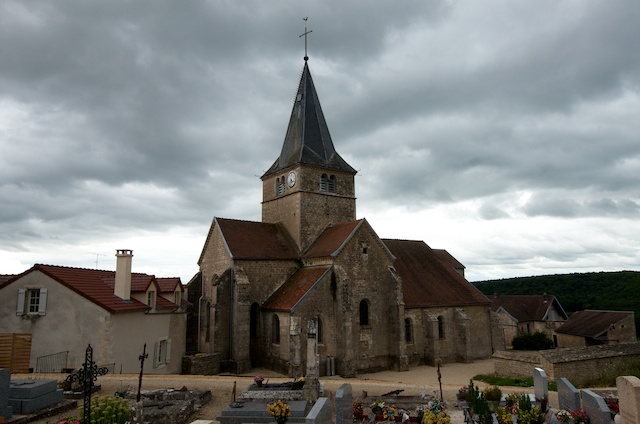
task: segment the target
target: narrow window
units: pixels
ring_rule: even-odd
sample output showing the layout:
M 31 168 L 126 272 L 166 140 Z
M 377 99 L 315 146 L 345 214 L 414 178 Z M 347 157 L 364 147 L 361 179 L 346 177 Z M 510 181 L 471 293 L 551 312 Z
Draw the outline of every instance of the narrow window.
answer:
M 369 325 L 369 306 L 367 301 L 363 299 L 360 303 L 359 307 L 359 311 L 360 325 L 363 326 Z
M 326 174 L 322 174 L 320 182 L 320 191 L 322 192 L 326 192 L 327 190 L 327 176 Z
M 336 182 L 334 174 L 329 177 L 328 186 L 328 191 L 332 193 L 335 193 L 336 191 Z
M 284 180 L 285 182 L 284 176 L 281 178 L 277 178 L 276 185 L 277 195 L 281 195 L 284 194 L 285 189 L 285 185 Z
M 444 319 L 443 316 L 438 316 L 437 321 L 438 319 L 438 334 L 440 339 L 444 339 L 445 337 Z
M 404 324 L 405 322 L 405 342 L 408 343 L 412 343 L 413 341 L 412 324 L 411 319 L 407 318 L 406 318 Z
M 253 338 L 257 338 L 258 336 L 259 309 L 259 305 L 257 303 L 253 303 L 251 307 L 250 316 L 250 337 Z
M 272 323 L 272 342 L 276 344 L 280 344 L 280 327 L 279 318 L 278 316 L 274 314 L 273 316 Z
M 211 326 L 211 303 L 207 301 L 205 313 L 206 327 L 205 338 L 205 342 L 209 342 L 210 340 Z
M 320 317 L 318 317 L 317 320 L 317 342 L 319 343 L 323 343 L 323 334 L 322 321 Z

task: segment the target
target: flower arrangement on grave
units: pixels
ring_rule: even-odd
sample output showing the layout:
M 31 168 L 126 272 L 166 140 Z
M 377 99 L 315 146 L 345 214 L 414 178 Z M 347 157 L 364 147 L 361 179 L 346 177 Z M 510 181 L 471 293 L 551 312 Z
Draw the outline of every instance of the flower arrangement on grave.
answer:
M 370 406 L 371 410 L 374 415 L 382 415 L 383 411 L 386 407 L 386 403 L 381 399 L 376 399 Z
M 75 419 L 70 418 L 63 420 L 57 423 L 60 424 L 81 424 L 80 420 L 76 418 L 76 419 Z
M 458 400 L 463 401 L 467 400 L 467 399 L 469 392 L 469 388 L 468 386 L 464 386 L 459 389 L 457 395 L 456 393 L 456 398 L 457 396 Z
M 297 390 L 302 389 L 305 383 L 305 378 L 303 377 L 299 377 L 301 378 L 294 379 L 294 381 L 292 385 L 292 389 Z
M 277 424 L 285 424 L 290 416 L 290 406 L 278 399 L 278 401 L 267 405 L 267 409 L 270 415 L 275 419 Z
M 262 375 L 258 375 L 254 377 L 254 382 L 257 384 L 255 385 L 261 386 L 263 384 L 264 378 Z
M 398 416 L 398 411 L 395 406 L 396 405 L 390 405 L 383 409 L 382 414 L 384 420 L 391 422 L 391 421 L 395 421 L 395 417 Z
M 540 408 L 543 413 L 546 412 L 548 403 L 548 396 L 545 396 L 541 398 L 537 398 L 536 396 L 536 401 L 539 403 L 540 407 Z
M 439 411 L 441 412 L 435 413 L 430 410 L 425 410 L 422 421 L 423 424 L 450 424 L 451 420 L 450 416 L 444 411 Z
M 558 410 L 555 415 L 557 420 L 560 422 L 565 423 L 569 423 L 571 420 L 571 416 L 569 411 L 562 409 L 563 410 Z
M 361 401 L 354 401 L 352 404 L 352 411 L 353 421 L 354 423 L 358 421 L 364 414 L 364 407 Z
M 589 424 L 589 418 L 587 414 L 583 409 L 579 408 L 576 409 L 570 412 L 571 417 L 575 424 Z
M 436 415 L 441 412 L 445 411 L 447 408 L 447 404 L 445 401 L 441 401 L 438 396 L 438 391 L 434 391 L 434 398 L 425 404 L 419 405 L 416 409 L 416 413 L 424 412 L 429 411 L 433 412 Z
M 616 399 L 610 398 L 606 398 L 605 401 L 607 405 L 613 414 L 618 414 L 619 412 L 619 407 L 618 400 Z

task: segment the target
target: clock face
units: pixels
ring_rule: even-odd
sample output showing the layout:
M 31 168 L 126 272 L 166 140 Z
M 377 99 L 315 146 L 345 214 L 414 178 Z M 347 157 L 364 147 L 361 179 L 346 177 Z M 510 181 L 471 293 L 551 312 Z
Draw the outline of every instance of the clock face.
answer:
M 289 187 L 293 187 L 296 183 L 296 176 L 295 172 L 290 172 L 288 175 L 287 182 L 288 180 L 288 185 Z

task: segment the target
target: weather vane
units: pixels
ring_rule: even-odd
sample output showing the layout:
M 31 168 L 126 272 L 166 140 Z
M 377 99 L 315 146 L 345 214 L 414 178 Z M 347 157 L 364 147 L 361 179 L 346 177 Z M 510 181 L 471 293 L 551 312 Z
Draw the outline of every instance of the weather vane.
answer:
M 309 30 L 308 32 L 306 24 L 308 17 L 303 18 L 303 19 L 305 22 L 305 32 L 298 37 L 303 37 L 304 35 L 305 43 L 305 53 L 304 60 L 307 61 L 308 61 L 307 49 L 307 35 L 313 31 Z

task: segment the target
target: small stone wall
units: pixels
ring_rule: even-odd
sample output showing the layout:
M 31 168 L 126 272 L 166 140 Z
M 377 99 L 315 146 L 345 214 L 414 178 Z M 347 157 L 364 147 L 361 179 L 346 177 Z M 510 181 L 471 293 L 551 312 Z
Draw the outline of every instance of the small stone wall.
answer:
M 182 373 L 189 375 L 214 375 L 220 373 L 220 353 L 215 353 L 213 354 L 200 354 L 183 356 L 182 367 Z
M 496 351 L 493 355 L 495 370 L 496 375 L 511 376 L 530 377 L 533 369 L 537 367 L 545 369 L 548 373 L 549 369 L 548 367 L 543 367 L 539 352 L 523 351 Z
M 537 367 L 544 369 L 550 380 L 555 381 L 557 378 L 571 376 L 573 380 L 581 376 L 586 376 L 598 378 L 610 369 L 616 367 L 622 363 L 631 359 L 640 358 L 640 343 L 627 343 L 629 344 L 606 345 L 572 348 L 566 348 L 538 351 L 498 351 L 493 354 L 496 375 L 529 377 L 533 369 Z

